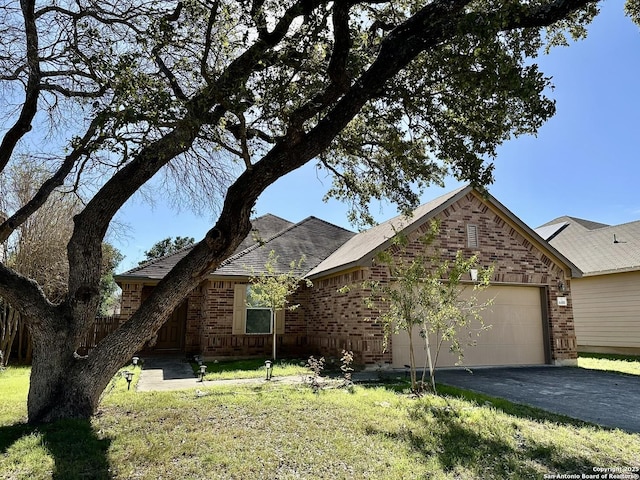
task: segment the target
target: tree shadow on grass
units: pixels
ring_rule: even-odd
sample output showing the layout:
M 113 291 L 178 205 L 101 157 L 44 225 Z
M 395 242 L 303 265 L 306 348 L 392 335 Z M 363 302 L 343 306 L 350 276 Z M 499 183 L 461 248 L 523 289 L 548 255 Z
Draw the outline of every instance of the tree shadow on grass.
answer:
M 433 403 L 419 398 L 409 409 L 410 423 L 398 431 L 388 432 L 376 425 L 367 427 L 368 434 L 379 435 L 402 442 L 411 450 L 427 458 L 436 457 L 443 470 L 456 476 L 460 474 L 465 477 L 470 474 L 475 478 L 520 478 L 524 479 L 539 478 L 546 472 L 562 474 L 593 474 L 595 467 L 602 467 L 586 454 L 576 453 L 573 449 L 564 448 L 562 442 L 555 443 L 542 437 L 532 436 L 520 431 L 517 423 L 489 422 L 475 418 L 469 412 L 488 406 L 505 414 L 539 423 L 579 428 L 593 428 L 606 431 L 615 430 L 517 403 L 461 389 L 439 385 L 438 393 L 463 399 L 481 407 L 459 408 L 451 405 L 446 398 Z M 364 386 L 376 388 L 382 387 L 395 392 L 408 392 L 406 382 L 385 382 Z
M 375 426 L 370 426 L 367 430 L 369 434 L 384 436 L 405 444 L 407 448 L 425 458 L 435 457 L 444 472 L 465 478 L 502 479 L 540 479 L 545 472 L 555 472 L 565 474 L 593 473 L 593 467 L 600 466 L 593 463 L 589 457 L 564 451 L 562 447 L 549 443 L 538 442 L 521 434 L 515 425 L 495 425 L 479 422 L 464 412 L 449 407 L 435 406 L 425 402 L 418 402 L 409 409 L 410 424 L 396 432 L 386 432 Z
M 54 466 L 51 478 L 58 480 L 89 479 L 112 479 L 107 453 L 112 440 L 98 437 L 89 420 L 66 420 L 47 424 L 34 426 L 23 423 L 0 427 L 0 454 L 7 456 L 15 456 L 12 463 L 16 463 L 21 473 L 32 469 L 33 465 L 29 466 L 26 462 L 41 462 L 42 460 L 29 454 L 32 447 L 25 445 L 18 445 L 21 440 L 33 436 L 51 456 L 54 462 Z M 20 466 L 21 461 L 26 464 Z

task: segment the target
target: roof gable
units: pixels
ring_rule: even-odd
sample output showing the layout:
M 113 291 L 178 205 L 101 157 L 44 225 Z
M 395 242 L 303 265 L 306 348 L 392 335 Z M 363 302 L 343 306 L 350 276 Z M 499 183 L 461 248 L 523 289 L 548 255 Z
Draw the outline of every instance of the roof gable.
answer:
M 377 253 L 388 246 L 397 232 L 409 230 L 415 225 L 419 225 L 443 209 L 453 200 L 468 191 L 471 187 L 461 187 L 416 208 L 411 217 L 400 215 L 359 233 L 353 237 L 311 271 L 307 276 L 312 277 L 321 275 L 363 264 Z
M 367 265 L 376 254 L 390 246 L 393 236 L 398 232 L 410 232 L 422 225 L 467 195 L 472 193 L 512 225 L 538 248 L 548 253 L 569 270 L 573 276 L 580 276 L 581 272 L 573 263 L 545 241 L 529 227 L 504 206 L 489 194 L 483 195 L 470 186 L 464 186 L 437 198 L 416 208 L 410 217 L 399 215 L 366 231 L 360 233 L 352 238 L 308 274 L 308 278 L 316 278 L 354 267 Z

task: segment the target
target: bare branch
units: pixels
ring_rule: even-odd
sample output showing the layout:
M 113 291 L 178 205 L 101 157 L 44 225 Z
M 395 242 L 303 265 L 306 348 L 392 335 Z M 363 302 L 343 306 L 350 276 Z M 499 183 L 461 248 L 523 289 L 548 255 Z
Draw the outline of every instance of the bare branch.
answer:
M 94 91 L 85 91 L 73 90 L 54 84 L 47 83 L 43 83 L 39 85 L 41 91 L 57 92 L 68 98 L 74 97 L 79 98 L 99 98 L 105 94 L 106 90 L 105 86 L 98 90 Z
M 213 83 L 209 73 L 207 67 L 211 51 L 212 41 L 212 34 L 213 28 L 217 19 L 219 6 L 219 1 L 216 0 L 213 5 L 209 14 L 205 38 L 205 42 L 200 67 L 200 71 L 203 78 L 209 84 Z
M 87 130 L 84 136 L 70 154 L 66 156 L 64 160 L 56 172 L 47 180 L 42 184 L 40 188 L 30 201 L 23 206 L 9 218 L 0 223 L 0 243 L 6 241 L 13 231 L 21 225 L 36 211 L 45 203 L 53 191 L 62 184 L 71 171 L 76 162 L 84 155 L 88 153 L 87 147 L 101 124 L 100 116 L 97 116 Z
M 19 116 L 15 123 L 6 133 L 0 144 L 0 172 L 3 171 L 9 161 L 18 142 L 23 136 L 31 130 L 32 126 L 31 124 L 37 112 L 37 105 L 40 92 L 39 88 L 41 77 L 39 58 L 38 34 L 34 9 L 35 9 L 35 0 L 24 0 L 20 2 L 25 25 L 27 65 L 29 73 L 25 93 L 25 99 Z
M 240 121 L 239 138 L 241 146 L 241 156 L 245 164 L 246 168 L 251 168 L 251 157 L 248 146 L 247 139 L 247 133 L 246 120 L 243 113 L 239 113 L 238 117 Z
M 185 94 L 180 86 L 178 81 L 174 74 L 167 66 L 164 62 L 159 53 L 161 46 L 157 46 L 153 48 L 152 52 L 154 55 L 156 63 L 161 71 L 165 76 L 169 82 L 171 86 L 172 90 L 177 98 L 183 101 L 188 101 L 188 98 Z

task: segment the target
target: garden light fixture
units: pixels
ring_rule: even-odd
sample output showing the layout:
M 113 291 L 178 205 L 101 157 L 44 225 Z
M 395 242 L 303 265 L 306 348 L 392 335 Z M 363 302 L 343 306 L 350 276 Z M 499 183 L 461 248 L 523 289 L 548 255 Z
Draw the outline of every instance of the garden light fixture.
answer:
M 200 382 L 203 382 L 205 373 L 207 368 L 207 366 L 206 364 L 202 364 L 199 366 L 199 370 Z
M 135 367 L 137 366 L 139 361 L 139 357 L 135 356 L 132 359 L 133 366 Z
M 123 372 L 123 376 L 124 375 L 127 382 L 128 386 L 127 390 L 130 390 L 130 386 L 133 378 L 134 373 L 130 371 L 127 370 Z
M 273 365 L 272 361 L 271 360 L 267 360 L 265 361 L 266 373 L 266 380 L 269 381 L 270 381 L 272 377 Z

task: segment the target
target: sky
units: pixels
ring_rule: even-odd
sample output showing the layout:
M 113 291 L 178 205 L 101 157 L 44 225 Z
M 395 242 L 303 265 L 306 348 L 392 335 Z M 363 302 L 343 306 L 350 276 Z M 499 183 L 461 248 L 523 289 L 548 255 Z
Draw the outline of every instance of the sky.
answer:
M 495 163 L 495 182 L 489 188 L 490 193 L 530 227 L 534 228 L 564 214 L 610 224 L 618 224 L 640 220 L 640 28 L 623 15 L 623 0 L 604 0 L 600 14 L 590 26 L 587 39 L 558 48 L 536 60 L 545 75 L 552 77 L 554 88 L 550 95 L 556 102 L 557 113 L 539 131 L 536 137 L 528 136 L 510 140 L 500 147 Z M 200 240 L 213 223 L 212 215 L 197 216 L 186 210 L 175 212 L 162 198 L 156 199 L 153 207 L 139 198 L 135 198 L 123 207 L 117 219 L 127 225 L 126 234 L 114 238 L 113 243 L 126 256 L 118 270 L 123 271 L 134 267 L 154 243 L 167 237 L 188 236 Z M 313 216 L 355 231 L 347 219 L 347 206 L 337 201 L 322 202 L 332 181 L 310 163 L 281 179 L 264 192 L 256 206 L 256 215 L 270 213 L 294 222 Z M 421 198 L 425 202 L 463 185 L 452 178 L 446 178 L 444 188 L 430 187 Z M 371 208 L 376 220 L 382 222 L 398 214 L 391 204 L 380 204 Z

